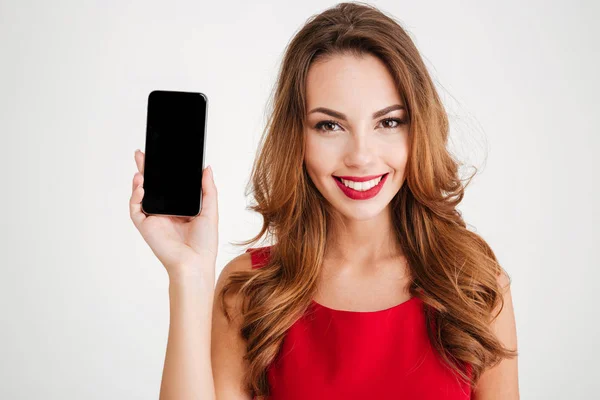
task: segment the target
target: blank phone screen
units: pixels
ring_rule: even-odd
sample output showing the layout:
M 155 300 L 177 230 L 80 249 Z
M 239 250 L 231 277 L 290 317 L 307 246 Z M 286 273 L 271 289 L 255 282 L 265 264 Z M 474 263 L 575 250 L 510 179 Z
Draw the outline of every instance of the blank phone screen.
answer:
M 166 91 L 155 90 L 151 92 L 148 98 L 144 177 L 144 196 L 142 202 L 142 208 L 145 213 L 178 216 L 196 216 L 201 210 L 201 187 L 204 158 L 206 131 L 207 99 L 202 93 Z

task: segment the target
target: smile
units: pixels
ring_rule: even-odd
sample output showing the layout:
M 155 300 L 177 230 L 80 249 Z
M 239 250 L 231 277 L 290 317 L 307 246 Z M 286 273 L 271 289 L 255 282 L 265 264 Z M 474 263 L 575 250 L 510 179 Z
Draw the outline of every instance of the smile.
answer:
M 333 176 L 338 186 L 347 197 L 356 200 L 362 200 L 369 199 L 377 195 L 383 186 L 389 173 L 387 173 L 375 178 L 365 181 L 361 181 L 349 180 L 334 176 Z

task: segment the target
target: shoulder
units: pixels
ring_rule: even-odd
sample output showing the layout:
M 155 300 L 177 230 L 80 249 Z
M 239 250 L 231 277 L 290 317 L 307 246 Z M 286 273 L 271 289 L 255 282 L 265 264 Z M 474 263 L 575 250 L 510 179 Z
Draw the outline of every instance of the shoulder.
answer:
M 473 394 L 473 398 L 477 400 L 496 398 L 500 396 L 507 399 L 519 399 L 518 370 L 518 357 L 516 357 L 503 359 L 499 364 L 483 372 L 476 389 Z M 511 289 L 511 278 L 503 271 L 496 279 L 501 290 L 502 300 L 493 312 L 491 326 L 494 333 L 505 348 L 518 352 L 517 334 L 514 309 L 513 305 Z
M 502 298 L 500 302 L 497 305 L 492 314 L 493 321 L 492 326 L 503 341 L 508 341 L 512 344 L 516 338 L 514 337 L 515 329 L 514 307 L 513 305 L 511 289 L 511 279 L 504 271 L 496 277 Z
M 240 293 L 236 291 L 226 294 L 227 302 L 223 299 L 231 320 L 227 318 L 222 307 L 221 294 L 231 275 L 237 272 L 250 271 L 252 268 L 251 255 L 246 252 L 235 257 L 224 266 L 219 276 L 215 290 L 212 318 L 211 349 L 211 364 L 216 396 L 220 398 L 226 395 L 241 399 L 251 399 L 250 395 L 244 391 L 244 378 L 247 373 L 247 366 L 245 361 L 246 349 L 246 343 L 240 333 L 242 321 L 241 308 L 242 301 Z
M 229 262 L 224 267 L 223 271 L 227 273 L 231 273 L 239 271 L 247 271 L 252 269 L 253 265 L 252 260 L 253 262 L 252 254 L 247 251 L 235 257 Z
M 494 321 L 496 328 L 501 330 L 512 329 L 514 328 L 514 309 L 512 300 L 511 285 L 512 281 L 505 271 L 502 271 L 497 277 L 497 282 L 502 299 L 497 305 L 493 312 L 492 317 L 496 317 Z
M 219 295 L 231 276 L 232 275 L 238 272 L 246 272 L 263 266 L 269 254 L 270 246 L 264 246 L 266 247 L 249 248 L 243 253 L 235 257 L 224 266 L 218 278 L 215 289 L 215 295 Z
M 226 278 L 233 273 L 239 271 L 248 271 L 263 265 L 270 253 L 271 246 L 262 246 L 264 247 L 247 248 L 245 252 L 237 256 L 227 263 L 220 274 L 219 280 Z
M 223 287 L 227 282 L 231 275 L 237 272 L 249 271 L 253 269 L 253 255 L 247 251 L 231 259 L 223 268 L 220 274 L 216 284 L 215 293 L 220 293 Z

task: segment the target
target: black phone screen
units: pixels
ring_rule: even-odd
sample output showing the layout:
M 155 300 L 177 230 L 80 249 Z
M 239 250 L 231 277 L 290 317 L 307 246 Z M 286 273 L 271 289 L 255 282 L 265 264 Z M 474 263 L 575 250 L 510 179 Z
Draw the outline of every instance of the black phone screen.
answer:
M 207 98 L 203 93 L 154 90 L 148 96 L 144 175 L 144 194 L 142 202 L 143 213 L 150 214 L 192 217 L 198 215 L 201 209 L 201 188 L 206 138 Z

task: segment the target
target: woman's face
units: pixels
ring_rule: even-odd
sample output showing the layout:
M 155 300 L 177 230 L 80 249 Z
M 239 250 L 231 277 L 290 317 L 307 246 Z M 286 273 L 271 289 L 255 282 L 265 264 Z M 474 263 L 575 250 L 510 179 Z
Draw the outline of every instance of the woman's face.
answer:
M 305 164 L 309 175 L 316 187 L 335 209 L 349 219 L 363 220 L 373 218 L 384 210 L 403 184 L 408 151 L 408 114 L 385 64 L 371 54 L 360 59 L 350 55 L 344 55 L 311 65 L 307 78 L 307 113 L 305 127 Z M 347 188 L 345 184 L 335 177 L 347 177 L 351 180 L 367 177 L 379 177 L 388 174 L 373 189 L 363 191 L 379 181 L 370 179 L 365 185 L 346 181 L 353 188 Z

